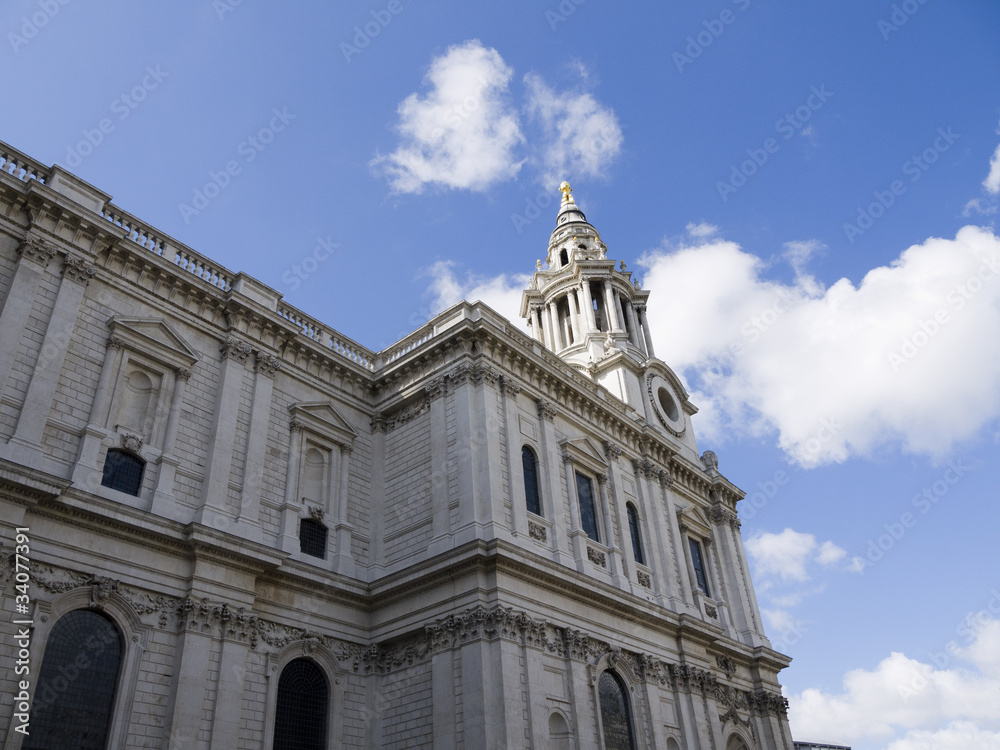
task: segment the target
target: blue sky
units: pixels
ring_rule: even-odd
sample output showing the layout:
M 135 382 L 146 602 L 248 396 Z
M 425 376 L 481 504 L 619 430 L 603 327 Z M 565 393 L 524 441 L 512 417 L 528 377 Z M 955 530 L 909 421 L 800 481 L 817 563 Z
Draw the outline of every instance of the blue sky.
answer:
M 0 113 L 0 138 L 45 164 L 60 163 L 112 195 L 117 205 L 231 269 L 245 271 L 283 292 L 291 303 L 373 349 L 387 346 L 460 297 L 480 298 L 514 318 L 524 277 L 544 254 L 563 178 L 607 244 L 651 289 L 650 315 L 658 355 L 682 374 L 701 409 L 694 425 L 702 448 L 718 452 L 721 470 L 750 495 L 740 514 L 759 598 L 773 642 L 795 660 L 783 674 L 795 737 L 894 750 L 1000 747 L 1000 556 L 996 540 L 1000 384 L 1000 244 L 994 234 L 1000 190 L 1000 5 L 985 1 L 767 3 L 749 0 L 639 5 L 586 2 L 263 4 L 225 0 L 168 4 L 10 0 L 0 11 L 0 62 L 6 105 Z

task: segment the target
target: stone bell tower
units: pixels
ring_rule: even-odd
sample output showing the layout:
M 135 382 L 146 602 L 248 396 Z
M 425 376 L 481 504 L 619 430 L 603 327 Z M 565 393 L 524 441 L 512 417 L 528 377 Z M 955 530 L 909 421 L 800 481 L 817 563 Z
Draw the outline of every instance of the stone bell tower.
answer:
M 607 257 L 607 247 L 574 200 L 569 183 L 563 182 L 560 187 L 562 198 L 554 229 L 549 240 L 545 269 L 539 260 L 529 288 L 523 292 L 520 314 L 527 318 L 534 338 L 575 367 L 588 374 L 630 405 L 637 406 L 640 399 L 638 373 L 654 354 L 646 316 L 647 291 L 640 289 L 624 266 Z
M 528 289 L 523 292 L 520 314 L 527 319 L 534 339 L 606 388 L 654 426 L 696 449 L 688 418 L 697 411 L 676 374 L 654 355 L 646 308 L 649 291 L 643 290 L 622 262 L 608 258 L 607 247 L 574 200 L 570 185 L 564 181 L 560 187 L 562 199 L 547 249 L 546 268 L 539 259 Z

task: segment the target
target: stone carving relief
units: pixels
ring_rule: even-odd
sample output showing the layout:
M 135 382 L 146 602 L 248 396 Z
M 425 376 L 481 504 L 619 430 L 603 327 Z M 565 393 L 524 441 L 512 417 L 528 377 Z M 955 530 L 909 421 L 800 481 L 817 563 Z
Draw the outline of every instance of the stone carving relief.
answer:
M 540 524 L 530 521 L 528 523 L 529 537 L 543 542 L 547 541 L 547 529 Z

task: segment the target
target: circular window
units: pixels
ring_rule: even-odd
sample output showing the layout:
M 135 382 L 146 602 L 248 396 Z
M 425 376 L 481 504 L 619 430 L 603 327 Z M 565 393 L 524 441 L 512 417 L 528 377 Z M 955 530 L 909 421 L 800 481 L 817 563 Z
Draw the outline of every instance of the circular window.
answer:
M 678 418 L 678 409 L 675 401 L 667 389 L 661 386 L 657 392 L 658 401 L 664 413 L 670 421 L 675 422 Z
M 647 387 L 650 404 L 661 424 L 678 437 L 685 431 L 685 417 L 674 389 L 664 377 L 651 373 L 647 377 Z

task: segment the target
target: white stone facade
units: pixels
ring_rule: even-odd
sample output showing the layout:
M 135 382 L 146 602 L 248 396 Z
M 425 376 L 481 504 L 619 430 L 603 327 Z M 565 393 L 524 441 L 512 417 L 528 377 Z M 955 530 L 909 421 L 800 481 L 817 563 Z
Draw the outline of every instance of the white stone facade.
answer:
M 695 411 L 673 371 L 652 356 L 642 292 L 616 265 L 580 211 L 561 207 L 587 246 L 560 263 L 561 222 L 553 236 L 548 264 L 525 293 L 525 313 L 535 325 L 532 339 L 484 305 L 458 304 L 384 352 L 372 352 L 283 302 L 276 291 L 243 274 L 228 271 L 115 207 L 108 196 L 58 167 L 45 167 L 0 143 L 0 510 L 3 598 L 0 644 L 0 748 L 29 747 L 18 709 L 15 530 L 30 529 L 30 702 L 51 705 L 73 689 L 39 683 L 51 634 L 68 612 L 96 612 L 114 627 L 121 653 L 103 747 L 243 750 L 282 747 L 278 683 L 288 664 L 306 659 L 325 679 L 324 748 L 613 748 L 613 728 L 598 687 L 607 672 L 621 685 L 634 748 L 792 748 L 777 672 L 789 662 L 770 648 L 755 601 L 735 510 L 743 493 L 719 474 L 713 453 L 699 457 L 690 420 Z M 142 468 L 136 493 L 106 485 L 118 459 Z M 525 447 L 535 459 L 538 513 L 526 510 Z M 326 531 L 322 557 L 304 552 L 300 530 Z M 604 308 L 586 294 L 606 289 Z

